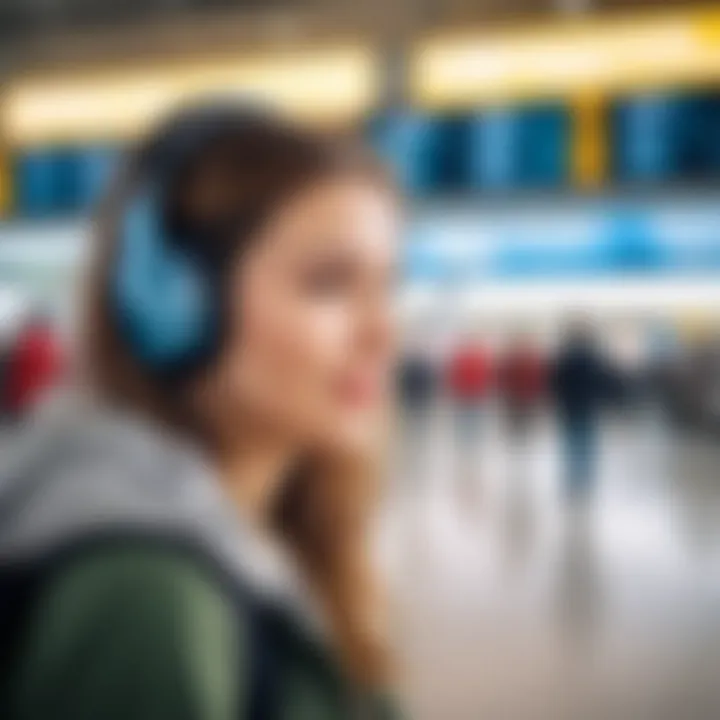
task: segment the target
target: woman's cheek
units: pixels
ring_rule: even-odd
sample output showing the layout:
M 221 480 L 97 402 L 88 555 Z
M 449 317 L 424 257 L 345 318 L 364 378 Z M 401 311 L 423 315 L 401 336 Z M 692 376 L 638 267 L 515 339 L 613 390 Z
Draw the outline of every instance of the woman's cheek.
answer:
M 336 308 L 320 307 L 312 303 L 295 303 L 276 313 L 270 306 L 248 318 L 245 330 L 245 369 L 243 385 L 272 416 L 274 421 L 284 426 L 286 430 L 295 434 L 316 435 L 331 420 L 333 379 L 341 371 L 345 361 L 347 328 L 344 314 Z
M 297 315 L 294 325 L 294 362 L 299 375 L 298 380 L 308 392 L 313 394 L 313 399 L 327 402 L 332 400 L 332 389 L 336 378 L 342 372 L 348 361 L 350 348 L 350 326 L 346 311 L 339 305 L 319 306 L 311 304 Z
M 306 353 L 301 364 L 305 369 L 301 382 L 305 399 L 302 404 L 303 425 L 308 441 L 333 449 L 355 450 L 369 442 L 369 432 L 377 424 L 369 406 L 349 400 L 345 391 L 348 373 L 357 365 L 360 348 L 356 340 L 353 315 L 341 306 L 331 312 L 327 311 L 308 319 L 305 348 Z
M 295 397 L 302 398 L 293 408 L 309 441 L 334 444 L 344 435 L 350 412 L 338 393 L 339 384 L 352 362 L 352 323 L 343 307 L 317 309 L 309 312 L 303 319 L 299 318 L 296 327 L 303 330 L 297 340 L 298 353 L 294 365 L 294 377 L 298 387 Z

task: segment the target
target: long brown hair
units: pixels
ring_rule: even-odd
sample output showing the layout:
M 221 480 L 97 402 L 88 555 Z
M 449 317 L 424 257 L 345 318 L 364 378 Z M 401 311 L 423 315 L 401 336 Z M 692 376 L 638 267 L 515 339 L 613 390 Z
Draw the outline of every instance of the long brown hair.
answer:
M 221 133 L 209 143 L 172 180 L 164 210 L 167 223 L 199 242 L 210 235 L 196 232 L 198 227 L 227 228 L 222 241 L 231 243 L 233 256 L 239 258 L 263 222 L 289 195 L 302 189 L 307 183 L 339 175 L 361 174 L 381 183 L 387 181 L 381 168 L 367 151 L 348 138 L 314 132 L 277 119 L 261 117 Z M 373 686 L 385 681 L 388 662 L 378 623 L 380 618 L 379 595 L 367 555 L 367 529 L 374 496 L 374 478 L 365 465 L 324 458 L 313 465 L 297 469 L 285 486 L 274 513 L 275 524 L 323 603 L 342 659 L 350 676 L 363 685 Z M 167 384 L 136 362 L 120 331 L 108 299 L 119 223 L 142 178 L 142 166 L 149 150 L 166 131 L 163 125 L 130 155 L 100 212 L 96 228 L 96 253 L 85 311 L 85 361 L 90 383 L 105 403 L 122 405 L 203 443 L 206 439 L 181 401 L 190 381 Z

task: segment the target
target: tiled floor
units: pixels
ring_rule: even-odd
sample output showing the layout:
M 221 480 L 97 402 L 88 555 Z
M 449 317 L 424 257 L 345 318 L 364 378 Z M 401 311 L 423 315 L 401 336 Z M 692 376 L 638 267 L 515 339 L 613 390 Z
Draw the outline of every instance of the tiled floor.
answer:
M 427 422 L 400 432 L 397 458 L 378 536 L 378 550 L 394 596 L 394 630 L 408 709 L 416 720 L 646 720 L 712 720 L 720 717 L 720 440 L 674 434 L 649 409 L 630 417 L 608 419 L 603 426 L 596 498 L 590 507 L 571 509 L 563 502 L 558 437 L 551 419 L 539 419 L 526 442 L 512 444 L 497 413 L 489 410 L 476 434 L 472 451 L 454 452 L 452 411 L 438 406 Z

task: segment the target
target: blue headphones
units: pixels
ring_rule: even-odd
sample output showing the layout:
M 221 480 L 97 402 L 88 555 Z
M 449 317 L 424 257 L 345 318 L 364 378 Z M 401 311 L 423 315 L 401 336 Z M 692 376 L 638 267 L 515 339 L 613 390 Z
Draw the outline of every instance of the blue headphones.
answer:
M 135 359 L 145 368 L 160 378 L 168 379 L 181 377 L 205 365 L 216 353 L 221 343 L 223 283 L 217 259 L 208 257 L 201 249 L 210 243 L 192 243 L 169 232 L 164 219 L 166 195 L 173 178 L 206 147 L 221 135 L 259 117 L 257 113 L 233 106 L 216 106 L 197 109 L 181 114 L 169 122 L 141 153 L 140 169 L 143 179 L 140 189 L 134 193 L 119 223 L 117 252 L 110 282 L 110 304 L 120 332 Z
M 119 248 L 112 283 L 113 303 L 121 332 L 137 360 L 149 369 L 161 373 L 179 371 L 183 367 L 200 361 L 200 356 L 205 356 L 213 340 L 215 320 L 213 306 L 213 290 L 209 279 L 195 261 L 184 254 L 164 233 L 159 215 L 158 200 L 152 191 L 146 191 L 134 200 L 126 212 L 120 230 Z

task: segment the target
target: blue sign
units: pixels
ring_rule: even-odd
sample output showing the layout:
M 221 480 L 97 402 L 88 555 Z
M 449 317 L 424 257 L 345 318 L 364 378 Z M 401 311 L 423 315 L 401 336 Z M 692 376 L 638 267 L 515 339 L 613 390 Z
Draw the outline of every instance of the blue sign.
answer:
M 503 211 L 435 209 L 416 218 L 411 227 L 406 248 L 406 275 L 410 282 L 473 282 L 485 279 L 572 278 L 600 276 L 720 273 L 720 201 L 651 204 L 611 203 L 569 205 L 563 208 L 516 208 Z

